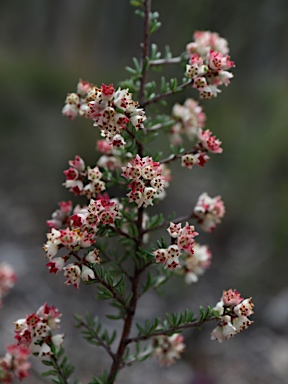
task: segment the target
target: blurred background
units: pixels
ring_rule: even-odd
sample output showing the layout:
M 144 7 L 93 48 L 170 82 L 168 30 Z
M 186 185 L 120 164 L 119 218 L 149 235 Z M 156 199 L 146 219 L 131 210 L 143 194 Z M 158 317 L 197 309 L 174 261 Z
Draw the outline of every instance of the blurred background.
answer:
M 253 296 L 255 306 L 254 325 L 242 334 L 222 344 L 209 340 L 213 324 L 204 325 L 202 332 L 195 330 L 184 334 L 187 347 L 182 360 L 170 368 L 160 369 L 152 359 L 121 372 L 118 384 L 147 383 L 215 384 L 288 383 L 288 288 L 287 283 L 288 181 L 287 177 L 288 103 L 288 2 L 284 0 L 216 1 L 154 0 L 152 9 L 159 11 L 163 26 L 153 37 L 161 50 L 168 43 L 174 55 L 180 54 L 191 40 L 194 30 L 214 30 L 229 41 L 231 59 L 237 63 L 231 85 L 216 98 L 203 104 L 208 119 L 206 126 L 223 141 L 224 153 L 220 156 L 214 156 L 204 169 L 180 170 L 179 164 L 173 166 L 174 175 L 166 198 L 156 209 L 166 212 L 177 211 L 177 217 L 192 209 L 200 193 L 206 191 L 212 196 L 221 195 L 225 202 L 227 213 L 222 223 L 211 236 L 200 231 L 199 242 L 209 244 L 213 255 L 212 266 L 196 285 L 188 286 L 176 280 L 159 296 L 152 292 L 139 305 L 138 319 L 151 318 L 168 310 L 189 308 L 198 310 L 199 305 L 214 305 L 220 298 L 223 289 L 235 288 L 245 297 Z M 46 301 L 58 307 L 64 315 L 61 328 L 67 335 L 66 345 L 71 361 L 78 366 L 77 372 L 83 384 L 110 364 L 103 352 L 86 345 L 73 329 L 73 312 L 84 313 L 88 310 L 102 317 L 106 306 L 95 300 L 95 290 L 82 285 L 80 290 L 65 286 L 63 276 L 49 275 L 42 246 L 45 241 L 46 221 L 57 207 L 58 201 L 73 198 L 61 185 L 64 180 L 62 171 L 67 168 L 67 162 L 77 153 L 92 167 L 98 158 L 94 144 L 99 135 L 90 122 L 80 119 L 70 122 L 60 114 L 67 93 L 75 90 L 79 77 L 101 86 L 102 82 L 116 84 L 128 76 L 123 67 L 131 65 L 133 56 L 139 57 L 142 32 L 140 20 L 127 0 L 0 0 L 0 135 L 2 180 L 0 187 L 0 261 L 6 261 L 13 265 L 18 276 L 17 285 L 4 300 L 4 307 L 0 312 L 0 355 L 4 354 L 5 345 L 13 341 L 13 321 L 34 311 Z M 34 358 L 34 370 L 27 382 L 33 384 L 47 382 L 38 375 L 44 369 Z M 183 102 L 186 97 L 198 97 L 197 92 L 191 89 L 169 100 L 167 114 L 175 101 Z M 181 69 L 169 67 L 170 75 L 182 77 Z

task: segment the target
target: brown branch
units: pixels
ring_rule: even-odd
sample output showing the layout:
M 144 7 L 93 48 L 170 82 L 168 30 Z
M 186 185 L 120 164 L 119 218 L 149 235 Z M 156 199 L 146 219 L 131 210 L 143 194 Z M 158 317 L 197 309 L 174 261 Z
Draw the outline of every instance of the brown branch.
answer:
M 143 146 L 142 144 L 130 130 L 126 127 L 125 130 L 135 141 L 138 148 L 138 153 L 141 158 L 143 155 Z
M 144 3 L 144 30 L 143 34 L 142 55 L 142 68 L 144 68 L 146 57 L 150 56 L 149 55 L 149 30 L 150 18 L 151 4 L 151 0 L 145 0 Z M 139 103 L 142 107 L 144 104 L 144 90 L 146 79 L 147 72 L 147 68 L 144 70 L 142 70 L 142 75 L 140 80 L 139 99 Z
M 123 330 L 117 351 L 115 355 L 115 358 L 111 367 L 109 376 L 108 380 L 109 384 L 113 384 L 115 380 L 122 363 L 122 359 L 127 345 L 127 341 L 130 333 L 135 312 L 138 299 L 138 289 L 140 274 L 136 266 L 132 284 L 132 296 L 131 301 L 129 307 L 126 307 L 126 316 L 124 322 Z

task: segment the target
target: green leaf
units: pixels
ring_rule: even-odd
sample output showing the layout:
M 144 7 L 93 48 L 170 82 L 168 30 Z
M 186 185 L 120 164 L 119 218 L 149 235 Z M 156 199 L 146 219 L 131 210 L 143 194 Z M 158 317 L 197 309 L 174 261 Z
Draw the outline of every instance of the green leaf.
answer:
M 140 0 L 130 0 L 130 5 L 135 6 L 136 7 L 144 5 L 142 4 L 144 3 Z

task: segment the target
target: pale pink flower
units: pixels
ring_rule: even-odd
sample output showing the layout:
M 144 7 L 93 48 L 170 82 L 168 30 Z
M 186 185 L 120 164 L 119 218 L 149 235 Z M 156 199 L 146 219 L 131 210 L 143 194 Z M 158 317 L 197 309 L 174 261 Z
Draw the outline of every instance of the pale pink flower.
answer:
M 198 220 L 199 224 L 201 225 L 202 229 L 208 232 L 213 232 L 217 224 L 219 224 L 225 213 L 225 209 L 224 204 L 220 196 L 215 196 L 217 197 L 212 198 L 205 192 L 200 195 L 196 204 L 194 208 L 194 215 Z
M 203 274 L 210 265 L 211 261 L 211 253 L 208 246 L 195 243 L 193 247 L 194 254 L 188 253 L 185 259 L 184 265 L 185 281 L 188 284 L 198 282 L 199 276 Z
M 199 141 L 206 150 L 212 153 L 222 153 L 223 149 L 220 147 L 222 142 L 214 136 L 212 136 L 212 132 L 210 130 L 206 130 L 204 131 L 200 128 L 198 132 L 198 137 Z
M 31 364 L 27 361 L 30 356 L 30 351 L 26 346 L 13 344 L 6 347 L 7 353 L 3 358 L 0 358 L 0 383 L 12 383 L 14 374 L 19 380 L 23 380 L 25 378 L 29 376 L 29 371 Z
M 203 128 L 206 120 L 206 116 L 202 108 L 194 99 L 190 98 L 185 101 L 183 105 L 177 103 L 173 106 L 172 111 L 172 115 L 176 122 L 170 129 L 170 139 L 172 143 L 177 145 L 182 142 L 182 135 L 186 135 L 189 139 L 189 140 L 193 140 L 197 136 L 199 128 Z
M 190 54 L 197 53 L 201 56 L 207 55 L 211 49 L 220 52 L 225 55 L 229 52 L 228 43 L 226 39 L 220 37 L 218 33 L 207 31 L 195 31 L 193 37 L 195 42 L 192 42 L 187 45 L 187 52 Z
M 13 287 L 15 283 L 16 279 L 16 275 L 13 268 L 8 263 L 2 262 L 4 263 L 0 263 L 0 309 L 2 306 L 2 299 Z
M 153 346 L 154 350 L 153 355 L 157 360 L 160 366 L 169 366 L 174 363 L 179 359 L 180 359 L 183 352 L 185 348 L 185 344 L 183 343 L 184 339 L 182 335 L 178 334 L 175 334 L 171 336 L 160 335 L 155 337 L 153 341 Z

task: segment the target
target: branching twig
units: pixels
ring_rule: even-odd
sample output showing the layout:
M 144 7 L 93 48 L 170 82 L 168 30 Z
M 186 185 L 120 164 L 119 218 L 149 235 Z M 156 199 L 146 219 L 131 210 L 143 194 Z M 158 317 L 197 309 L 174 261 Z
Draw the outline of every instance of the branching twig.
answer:
M 95 273 L 95 280 L 101 284 L 108 290 L 112 293 L 114 298 L 125 307 L 125 302 L 121 296 L 116 292 L 112 286 L 108 284 L 108 283 Z
M 69 380 L 66 376 L 62 371 L 61 365 L 58 364 L 58 360 L 56 359 L 55 355 L 51 355 L 51 360 L 53 360 L 55 364 L 55 366 L 54 366 L 58 373 L 58 377 L 61 378 L 61 382 L 64 384 L 69 384 Z
M 192 85 L 193 81 L 194 80 L 190 80 L 185 83 L 182 84 L 175 89 L 177 90 L 170 90 L 164 93 L 156 95 L 156 96 L 150 99 L 145 101 L 142 105 L 142 107 L 149 105 L 169 96 L 174 94 L 186 88 L 187 86 Z
M 166 330 L 162 330 L 156 331 L 148 335 L 144 335 L 132 338 L 127 339 L 127 345 L 133 342 L 137 342 L 149 339 L 152 337 L 160 336 L 165 335 L 169 335 L 185 329 L 202 326 L 203 322 L 218 320 L 220 320 L 216 317 L 212 317 L 208 319 L 206 319 L 203 321 L 196 321 L 192 323 L 188 324 L 184 324 L 179 326 L 172 327 Z
M 145 0 L 144 3 L 144 31 L 143 35 L 142 56 L 142 68 L 144 68 L 145 61 L 149 54 L 149 28 L 150 18 L 151 4 L 151 0 Z M 139 102 L 142 107 L 143 107 L 144 103 L 144 90 L 146 79 L 147 71 L 147 67 L 146 69 L 142 71 L 142 75 L 140 81 L 139 98 Z
M 181 57 L 177 57 L 173 58 L 166 58 L 162 59 L 152 60 L 149 62 L 149 66 L 156 66 L 166 64 L 171 64 L 180 63 L 181 61 Z
M 94 334 L 93 333 L 93 337 L 98 344 L 106 350 L 106 351 L 111 357 L 114 362 L 115 359 L 115 355 L 112 351 L 111 349 L 98 335 Z M 90 330 L 90 329 L 88 325 L 82 320 L 80 324 L 79 325 L 88 330 L 89 332 Z

